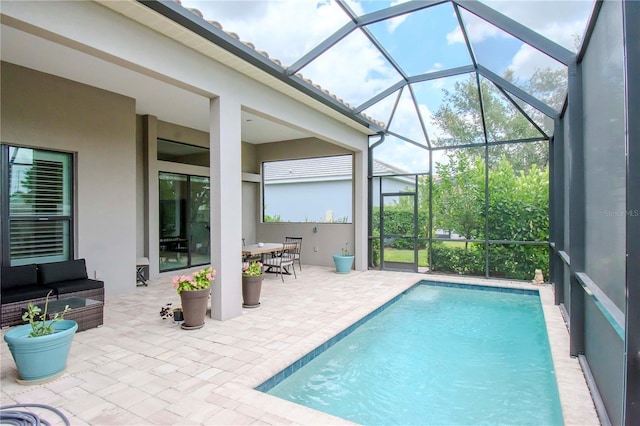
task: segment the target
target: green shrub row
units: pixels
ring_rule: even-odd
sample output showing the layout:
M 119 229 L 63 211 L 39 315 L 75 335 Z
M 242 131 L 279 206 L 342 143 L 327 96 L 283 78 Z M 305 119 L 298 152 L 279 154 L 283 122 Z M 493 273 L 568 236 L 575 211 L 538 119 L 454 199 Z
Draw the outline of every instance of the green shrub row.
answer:
M 532 280 L 536 269 L 541 269 L 547 280 L 549 276 L 548 247 L 543 245 L 489 244 L 489 277 L 523 280 Z M 456 273 L 467 275 L 485 275 L 485 262 L 484 245 L 479 243 L 469 243 L 468 249 L 448 247 L 439 243 L 434 243 L 432 249 L 432 265 L 431 270 L 435 272 Z

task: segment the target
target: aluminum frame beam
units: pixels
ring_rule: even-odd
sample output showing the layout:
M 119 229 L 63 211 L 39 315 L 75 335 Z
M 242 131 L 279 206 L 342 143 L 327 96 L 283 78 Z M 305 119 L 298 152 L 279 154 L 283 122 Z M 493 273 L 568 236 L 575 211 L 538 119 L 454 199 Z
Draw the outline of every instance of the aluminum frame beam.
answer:
M 358 25 L 361 26 L 367 25 L 391 18 L 412 12 L 417 11 L 437 5 L 449 2 L 450 0 L 415 0 L 403 3 L 363 15 L 358 18 Z M 341 0 L 336 0 L 340 4 L 344 2 Z
M 583 111 L 583 84 L 581 64 L 573 63 L 569 68 L 569 127 L 571 131 L 571 137 L 569 143 L 571 147 L 570 154 L 571 167 L 570 176 L 569 210 L 570 222 L 570 237 L 569 246 L 571 250 L 570 303 L 570 355 L 576 357 L 585 353 L 585 293 L 579 280 L 577 274 L 585 271 L 586 209 L 585 178 Z
M 476 0 L 451 0 L 457 5 L 515 37 L 566 66 L 570 64 L 575 55 L 569 50 L 554 42 L 512 19 L 500 13 L 488 6 Z
M 465 26 L 459 8 L 457 4 L 453 3 L 453 6 L 457 21 L 461 31 L 471 60 L 473 64 L 474 68 L 476 68 L 478 64 L 476 58 L 474 51 L 472 46 Z
M 396 83 L 358 106 L 354 110 L 355 113 L 360 113 L 408 84 L 417 83 L 469 73 L 477 71 L 473 65 L 468 65 L 459 67 L 417 75 L 412 77 L 408 77 L 406 81 L 402 80 Z
M 289 67 L 286 71 L 286 75 L 293 75 L 329 49 L 347 36 L 358 27 L 353 22 L 349 22 L 342 27 L 292 64 Z
M 408 78 L 408 83 L 415 83 L 428 81 L 436 79 L 442 78 L 475 72 L 476 68 L 472 65 L 463 66 L 431 72 L 413 76 Z
M 626 289 L 625 348 L 626 361 L 625 372 L 625 389 L 623 407 L 623 422 L 627 425 L 640 424 L 640 261 L 640 241 L 638 237 L 640 233 L 640 123 L 637 118 L 640 117 L 640 100 L 637 95 L 640 91 L 640 82 L 637 77 L 640 73 L 640 17 L 640 1 L 625 1 L 622 6 L 623 12 L 623 28 L 625 56 L 625 81 L 626 141 L 627 160 L 626 169 L 626 182 L 627 186 L 626 197 Z
M 558 118 L 558 112 L 553 108 L 508 81 L 484 67 L 478 64 L 477 70 L 479 74 L 488 79 L 498 86 L 522 100 L 542 112 L 542 113 L 555 120 Z
M 512 96 L 501 87 L 496 85 L 493 83 L 496 87 L 508 100 L 536 129 L 538 131 L 546 138 L 549 138 L 549 136 L 530 116 L 518 103 L 513 100 Z M 555 134 L 555 126 L 554 128 L 554 136 Z M 554 120 L 557 122 L 559 119 Z
M 554 303 L 557 305 L 564 302 L 564 267 L 560 258 L 559 252 L 564 251 L 565 245 L 564 236 L 564 214 L 565 210 L 564 195 L 565 170 L 564 165 L 565 152 L 564 147 L 564 122 L 560 120 L 556 120 L 555 124 L 554 135 L 550 144 L 550 163 L 549 167 L 550 173 L 550 195 L 549 215 L 550 223 L 550 241 L 554 244 L 550 249 L 550 267 L 552 272 L 550 281 L 552 282 L 554 291 Z
M 354 111 L 355 113 L 359 113 L 365 110 L 376 103 L 384 99 L 395 92 L 407 85 L 406 81 L 401 80 L 383 91 L 355 108 Z

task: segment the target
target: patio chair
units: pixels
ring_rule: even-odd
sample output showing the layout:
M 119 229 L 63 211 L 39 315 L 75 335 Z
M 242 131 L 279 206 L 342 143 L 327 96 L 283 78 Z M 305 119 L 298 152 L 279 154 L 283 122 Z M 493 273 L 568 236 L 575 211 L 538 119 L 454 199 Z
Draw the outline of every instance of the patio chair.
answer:
M 300 270 L 302 270 L 301 265 L 301 251 L 302 237 L 285 237 L 285 242 L 292 242 L 297 243 L 297 247 L 295 252 L 294 255 L 294 260 L 297 260 L 299 265 Z
M 278 253 L 278 255 L 273 257 L 264 259 L 263 265 L 270 270 L 276 269 L 276 274 L 280 274 L 283 283 L 284 281 L 284 273 L 290 273 L 286 268 L 290 266 L 292 271 L 293 269 L 294 276 L 297 280 L 294 264 L 295 258 L 295 251 L 297 247 L 297 243 L 288 243 L 283 243 L 282 251 Z

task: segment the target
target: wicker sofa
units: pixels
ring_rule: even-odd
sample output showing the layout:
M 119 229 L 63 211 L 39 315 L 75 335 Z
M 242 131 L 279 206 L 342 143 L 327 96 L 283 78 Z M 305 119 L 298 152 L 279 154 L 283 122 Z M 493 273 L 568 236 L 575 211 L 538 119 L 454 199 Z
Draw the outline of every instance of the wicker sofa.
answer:
M 98 300 L 104 303 L 104 282 L 88 278 L 85 259 L 77 259 L 68 261 L 40 264 L 34 264 L 19 266 L 3 266 L 1 273 L 1 304 L 0 327 L 22 324 L 22 310 L 30 303 L 38 304 L 44 302 L 48 293 L 52 292 L 50 298 L 60 299 L 75 297 Z

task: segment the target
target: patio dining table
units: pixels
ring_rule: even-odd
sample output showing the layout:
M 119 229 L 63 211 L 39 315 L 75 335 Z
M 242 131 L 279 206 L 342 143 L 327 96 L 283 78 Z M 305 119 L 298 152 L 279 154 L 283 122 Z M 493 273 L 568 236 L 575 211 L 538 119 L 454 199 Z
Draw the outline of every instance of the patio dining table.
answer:
M 263 243 L 262 245 L 256 244 L 250 244 L 242 247 L 242 256 L 248 256 L 263 255 L 269 253 L 274 253 L 282 251 L 283 245 L 282 243 Z
M 256 244 L 251 244 L 243 246 L 242 250 L 242 254 L 243 258 L 253 256 L 260 255 L 264 264 L 264 256 L 269 254 L 280 253 L 283 249 L 283 243 L 262 243 L 262 245 Z M 285 268 L 283 272 L 286 275 L 290 275 L 290 271 Z M 268 267 L 265 272 L 272 272 L 270 267 Z

